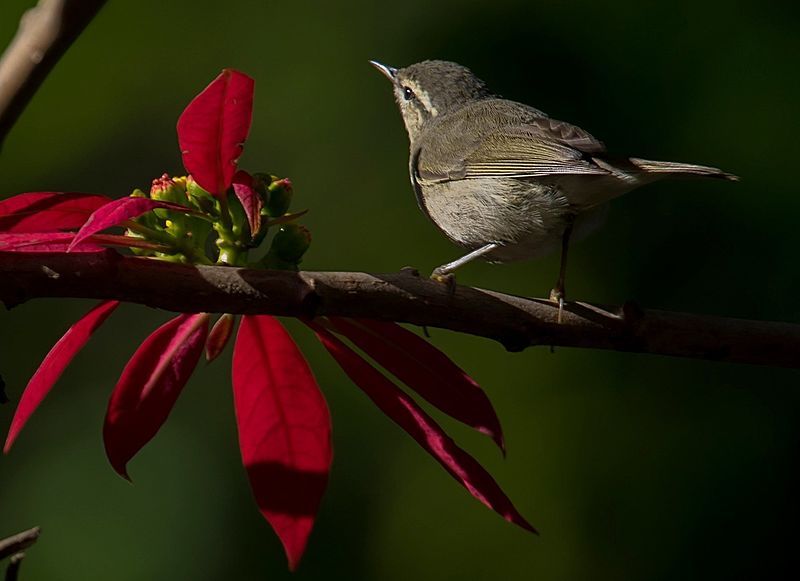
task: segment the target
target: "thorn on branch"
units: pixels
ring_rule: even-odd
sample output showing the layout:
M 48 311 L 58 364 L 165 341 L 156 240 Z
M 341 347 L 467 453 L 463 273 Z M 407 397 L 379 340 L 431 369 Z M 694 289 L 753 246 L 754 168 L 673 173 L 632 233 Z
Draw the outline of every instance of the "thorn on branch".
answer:
M 530 339 L 522 335 L 518 335 L 511 335 L 501 338 L 500 341 L 504 348 L 509 352 L 521 352 L 531 345 Z M 554 352 L 554 346 L 551 346 L 551 352 Z
M 407 275 L 418 278 L 420 277 L 420 273 L 418 269 L 414 267 L 410 266 L 405 266 L 400 269 L 400 272 Z

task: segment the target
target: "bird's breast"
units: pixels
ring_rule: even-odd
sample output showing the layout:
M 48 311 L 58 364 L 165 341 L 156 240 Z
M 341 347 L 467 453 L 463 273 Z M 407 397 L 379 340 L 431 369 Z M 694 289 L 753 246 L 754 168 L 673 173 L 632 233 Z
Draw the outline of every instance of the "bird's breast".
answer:
M 421 205 L 428 216 L 452 241 L 471 250 L 492 242 L 498 242 L 508 247 L 524 245 L 528 250 L 519 249 L 522 255 L 514 259 L 529 257 L 535 248 L 560 237 L 570 210 L 567 200 L 555 186 L 545 184 L 512 179 L 487 178 L 428 183 L 418 180 L 416 186 Z

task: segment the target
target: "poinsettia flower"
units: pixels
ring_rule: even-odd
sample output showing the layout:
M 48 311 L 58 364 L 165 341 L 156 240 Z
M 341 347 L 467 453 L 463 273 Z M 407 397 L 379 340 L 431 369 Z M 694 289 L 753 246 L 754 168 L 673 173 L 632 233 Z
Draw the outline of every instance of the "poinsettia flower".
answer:
M 293 191 L 289 179 L 238 169 L 238 160 L 250 127 L 254 84 L 248 76 L 226 69 L 185 108 L 176 128 L 187 177 L 157 177 L 149 194 L 136 190 L 127 198 L 113 200 L 93 194 L 38 192 L 24 194 L 0 202 L 0 252 L 114 252 L 109 248 L 127 248 L 143 258 L 190 263 L 296 269 L 310 243 L 309 231 L 295 222 L 304 212 L 288 213 Z M 169 320 L 148 336 L 129 360 L 110 395 L 103 431 L 105 450 L 114 470 L 129 480 L 128 464 L 162 427 L 205 351 L 208 362 L 217 359 L 234 337 L 232 385 L 241 456 L 258 509 L 279 537 L 292 570 L 298 566 L 307 544 L 327 483 L 332 460 L 331 421 L 325 398 L 302 353 L 277 318 L 263 315 L 244 315 L 235 334 L 236 316 L 224 313 L 209 330 L 209 313 L 183 313 Z M 304 321 L 351 380 L 476 499 L 522 529 L 535 532 L 486 470 L 464 450 L 390 376 L 446 415 L 486 435 L 505 451 L 501 425 L 485 392 L 463 370 L 423 338 L 392 322 L 325 317 Z M 71 361 L 120 304 L 115 301 L 103 301 L 72 326 L 45 357 L 22 394 L 3 449 L 7 453 L 25 425 Z M 259 259 L 250 255 L 267 239 L 269 248 Z M 116 226 L 126 229 L 124 235 L 104 232 Z M 387 372 L 380 372 L 369 359 Z

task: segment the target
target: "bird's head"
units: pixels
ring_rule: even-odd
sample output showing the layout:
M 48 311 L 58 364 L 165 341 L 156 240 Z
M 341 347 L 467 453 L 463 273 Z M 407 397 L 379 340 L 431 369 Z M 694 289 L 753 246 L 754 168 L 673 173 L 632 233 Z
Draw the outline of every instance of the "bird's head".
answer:
M 394 93 L 410 138 L 412 142 L 424 129 L 427 123 L 438 116 L 456 110 L 473 101 L 492 96 L 484 83 L 467 68 L 456 63 L 436 60 L 428 60 L 398 69 L 373 61 L 369 62 L 374 66 L 392 82 Z

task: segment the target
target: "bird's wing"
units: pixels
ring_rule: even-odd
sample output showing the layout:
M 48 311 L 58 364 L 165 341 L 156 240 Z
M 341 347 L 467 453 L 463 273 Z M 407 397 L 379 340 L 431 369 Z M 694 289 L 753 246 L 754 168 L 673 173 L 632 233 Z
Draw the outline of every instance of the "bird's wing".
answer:
M 507 177 L 523 178 L 530 177 L 543 177 L 552 175 L 599 174 L 607 174 L 606 170 L 596 165 L 586 153 L 559 140 L 553 138 L 549 132 L 545 132 L 534 126 L 525 126 L 513 128 L 505 128 L 488 135 L 474 150 L 464 157 L 463 164 L 464 178 Z
M 591 156 L 605 152 L 605 146 L 587 132 L 573 125 L 546 117 L 527 117 L 524 121 L 494 114 L 483 117 L 472 115 L 446 121 L 449 127 L 439 126 L 430 133 L 418 159 L 417 172 L 421 180 L 434 182 L 481 178 L 531 178 L 570 175 L 608 175 L 609 171 L 594 161 Z
M 605 145 L 599 140 L 583 129 L 579 127 L 566 122 L 543 116 L 528 121 L 528 124 L 544 132 L 558 142 L 586 154 L 600 154 L 606 151 Z

